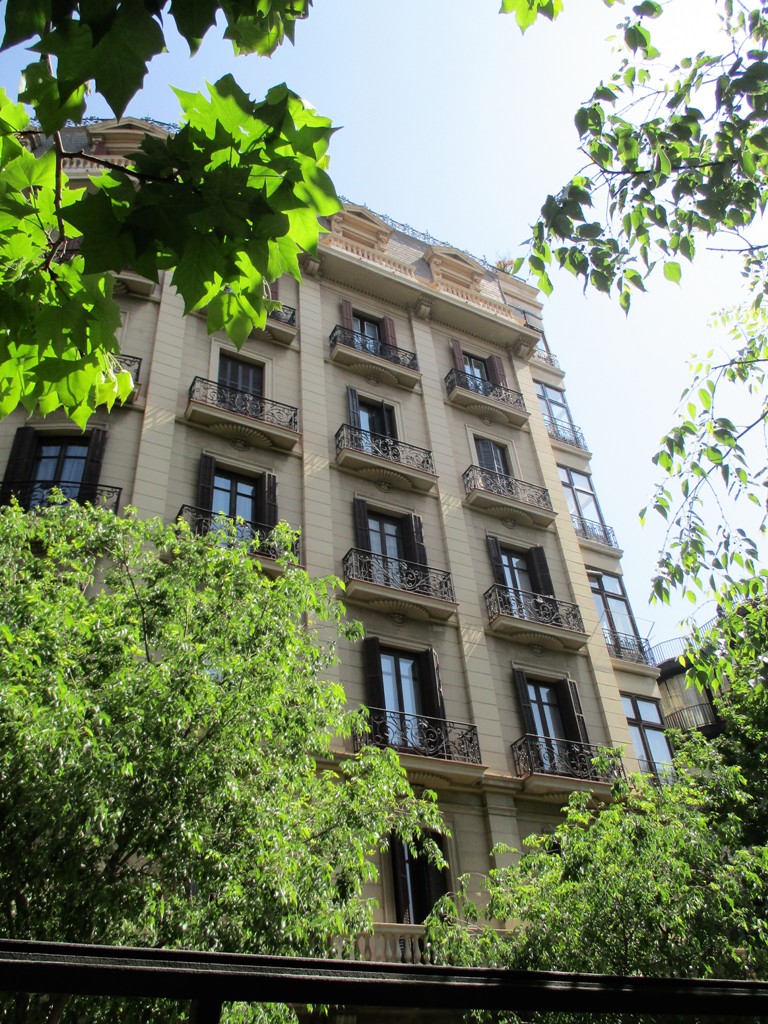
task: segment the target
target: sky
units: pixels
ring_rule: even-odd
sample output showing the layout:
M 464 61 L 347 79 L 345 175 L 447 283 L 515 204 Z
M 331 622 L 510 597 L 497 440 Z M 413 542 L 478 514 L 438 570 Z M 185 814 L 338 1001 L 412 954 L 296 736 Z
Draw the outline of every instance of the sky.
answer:
M 331 174 L 340 195 L 490 261 L 517 253 L 547 194 L 558 190 L 580 166 L 572 115 L 601 78 L 608 78 L 618 62 L 609 40 L 622 13 L 595 0 L 570 0 L 556 24 L 538 23 L 522 37 L 512 17 L 498 15 L 498 0 L 317 0 L 308 20 L 297 25 L 295 48 L 286 43 L 272 58 L 233 57 L 230 45 L 211 34 L 194 60 L 180 39 L 154 62 L 144 87 L 127 112 L 170 122 L 178 121 L 178 104 L 168 84 L 193 92 L 229 71 L 255 99 L 283 80 L 340 128 L 331 145 Z M 702 623 L 713 616 L 715 607 L 676 602 L 669 608 L 648 605 L 649 582 L 664 535 L 663 521 L 654 515 L 643 529 L 637 518 L 660 476 L 650 461 L 661 436 L 674 424 L 677 401 L 689 377 L 690 355 L 724 347 L 724 335 L 708 327 L 712 314 L 743 299 L 738 259 L 704 251 L 677 286 L 653 275 L 649 295 L 638 295 L 627 319 L 614 300 L 583 290 L 565 271 L 556 275 L 554 294 L 544 302 L 546 337 L 565 371 L 569 406 L 593 453 L 592 476 L 606 522 L 614 528 L 624 552 L 623 571 L 640 632 L 656 643 L 679 634 L 680 619 L 691 614 Z M 663 56 L 671 64 L 682 55 L 706 48 L 715 38 L 714 5 L 697 0 L 674 0 L 657 31 Z M 0 85 L 16 96 L 19 70 L 29 58 L 18 48 L 0 56 Z M 109 111 L 93 102 L 87 113 L 108 116 Z

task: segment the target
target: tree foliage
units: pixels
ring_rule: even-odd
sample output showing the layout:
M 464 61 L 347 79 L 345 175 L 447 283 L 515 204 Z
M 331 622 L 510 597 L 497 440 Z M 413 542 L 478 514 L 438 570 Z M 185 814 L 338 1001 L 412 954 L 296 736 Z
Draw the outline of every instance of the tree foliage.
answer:
M 154 281 L 166 271 L 183 297 L 186 311 L 206 308 L 209 331 L 224 330 L 238 346 L 277 304 L 270 300 L 268 283 L 287 273 L 299 278 L 298 255 L 315 250 L 319 235 L 318 216 L 333 214 L 340 207 L 326 170 L 331 126 L 284 86 L 273 88 L 262 102 L 254 102 L 228 75 L 208 88 L 208 95 L 179 92 L 181 128 L 164 140 L 147 136 L 127 167 L 89 155 L 98 170 L 87 189 L 72 186 L 66 175 L 67 160 L 84 154 L 67 150 L 61 130 L 70 121 L 82 120 L 91 81 L 118 118 L 142 84 L 150 60 L 165 49 L 166 22 L 172 21 L 193 52 L 219 15 L 237 53 L 269 54 L 286 37 L 292 39 L 296 19 L 306 16 L 309 0 L 174 0 L 167 10 L 155 0 L 108 0 L 98 3 L 8 0 L 3 48 L 24 42 L 39 56 L 26 67 L 19 99 L 30 106 L 37 123 L 53 144 L 37 159 L 24 143 L 35 134 L 23 107 L 0 95 L 0 417 L 20 405 L 46 413 L 61 408 L 81 426 L 96 407 L 124 397 L 132 384 L 117 362 L 119 310 L 112 297 L 113 276 L 128 266 Z M 71 241 L 83 239 L 79 254 L 71 256 Z
M 433 796 L 414 797 L 394 752 L 365 745 L 356 757 L 332 758 L 333 742 L 365 728 L 364 712 L 347 712 L 342 688 L 329 679 L 337 637 L 358 635 L 334 597 L 335 578 L 311 579 L 286 556 L 285 572 L 270 579 L 224 520 L 206 536 L 194 536 L 183 522 L 169 527 L 62 502 L 26 514 L 15 504 L 0 511 L 0 932 L 8 937 L 310 955 L 326 953 L 329 937 L 353 935 L 370 927 L 373 907 L 362 888 L 377 877 L 373 855 L 387 847 L 391 835 L 413 843 L 424 829 L 441 828 Z M 88 1020 L 176 1020 L 175 1008 L 92 1005 Z M 8 1019 L 33 1023 L 56 1013 L 46 1001 L 4 996 Z M 83 1004 L 72 1002 L 61 1021 L 82 1020 Z M 285 528 L 274 542 L 288 548 L 292 538 Z
M 439 960 L 466 965 L 655 976 L 650 977 L 765 977 L 768 971 L 768 847 L 756 844 L 758 837 L 747 829 L 755 794 L 738 765 L 728 764 L 723 755 L 698 736 L 682 745 L 675 759 L 675 774 L 660 786 L 648 776 L 615 783 L 610 804 L 596 807 L 587 793 L 572 794 L 563 820 L 549 835 L 532 836 L 526 841 L 526 852 L 510 866 L 492 869 L 479 901 L 469 893 L 466 879 L 456 899 L 446 899 L 430 921 L 430 936 Z M 589 1015 L 536 1014 L 526 1020 L 590 1020 Z M 625 1023 L 650 1019 L 638 1015 L 596 1016 L 595 1020 Z M 766 843 L 765 821 L 758 843 Z M 507 929 L 502 931 L 493 926 L 506 921 Z

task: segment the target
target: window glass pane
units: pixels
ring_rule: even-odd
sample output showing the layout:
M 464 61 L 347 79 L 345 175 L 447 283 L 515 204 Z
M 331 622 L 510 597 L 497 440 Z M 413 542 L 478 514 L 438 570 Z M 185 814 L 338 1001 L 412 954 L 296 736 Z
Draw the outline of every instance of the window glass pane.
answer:
M 395 656 L 381 652 L 381 663 L 382 679 L 384 694 L 385 707 L 390 710 L 399 710 L 399 703 L 397 686 Z
M 652 761 L 659 765 L 668 764 L 672 759 L 672 753 L 666 738 L 661 730 L 650 728 L 645 728 L 645 736 L 651 756 Z
M 422 703 L 415 659 L 400 656 L 399 660 L 401 680 L 402 709 L 405 713 L 416 715 L 422 714 Z
M 627 604 L 624 600 L 608 596 L 607 601 L 612 622 L 612 627 L 615 631 L 631 635 L 635 634 L 634 628 Z
M 629 729 L 632 739 L 636 757 L 642 762 L 647 761 L 648 757 L 643 744 L 642 733 L 639 726 L 630 724 Z
M 617 594 L 623 596 L 623 590 L 620 578 L 608 575 L 601 576 L 603 588 L 607 591 L 613 594 Z
M 631 719 L 636 717 L 632 699 L 630 697 L 622 695 L 622 702 L 625 714 L 628 719 Z
M 638 698 L 636 700 L 639 716 L 644 721 L 659 724 L 662 722 L 658 706 L 655 701 L 646 700 Z

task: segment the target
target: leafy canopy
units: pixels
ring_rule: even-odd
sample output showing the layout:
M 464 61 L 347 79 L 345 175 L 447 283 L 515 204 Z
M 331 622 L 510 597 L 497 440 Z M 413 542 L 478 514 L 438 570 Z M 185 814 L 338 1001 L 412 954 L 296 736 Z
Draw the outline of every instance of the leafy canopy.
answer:
M 392 834 L 412 844 L 424 829 L 441 829 L 433 794 L 415 797 L 393 751 L 366 746 L 355 756 L 333 759 L 340 741 L 365 728 L 364 712 L 347 712 L 342 688 L 330 679 L 337 638 L 358 636 L 334 596 L 336 578 L 311 579 L 286 556 L 282 574 L 271 580 L 224 519 L 206 536 L 196 536 L 181 522 L 170 526 L 62 502 L 26 514 L 17 504 L 0 511 L 0 931 L 7 937 L 321 956 L 331 936 L 352 936 L 370 927 L 373 907 L 363 888 L 377 877 L 373 854 L 386 849 Z M 61 1020 L 173 1021 L 176 1008 L 95 1003 L 87 1008 L 73 1000 Z M 47 1021 L 51 1006 L 42 1000 L 5 996 L 0 1003 L 19 1022 Z M 274 542 L 289 551 L 293 536 L 283 526 Z
M 156 0 L 105 0 L 95 3 L 8 0 L 3 48 L 26 42 L 39 56 L 25 69 L 20 100 L 31 107 L 37 123 L 53 144 L 37 159 L 28 147 L 36 137 L 23 107 L 0 95 L 0 417 L 21 405 L 47 413 L 60 408 L 82 427 L 97 406 L 125 398 L 131 387 L 130 375 L 119 370 L 119 309 L 112 296 L 113 276 L 129 266 L 152 281 L 169 272 L 189 311 L 206 308 L 209 332 L 224 330 L 238 346 L 278 303 L 270 301 L 268 283 L 287 273 L 300 278 L 298 255 L 315 251 L 319 234 L 317 217 L 335 213 L 340 207 L 326 170 L 332 126 L 283 85 L 270 90 L 263 102 L 254 102 L 229 75 L 207 88 L 207 95 L 179 92 L 181 128 L 165 139 L 147 135 L 128 167 L 88 154 L 96 170 L 87 189 L 73 186 L 67 176 L 68 161 L 85 154 L 67 150 L 61 128 L 84 117 L 90 81 L 119 118 L 142 84 L 150 60 L 165 49 L 165 24 L 171 19 L 193 52 L 219 15 L 237 53 L 270 54 L 286 37 L 292 40 L 296 19 L 306 16 L 310 0 L 175 0 L 166 11 Z

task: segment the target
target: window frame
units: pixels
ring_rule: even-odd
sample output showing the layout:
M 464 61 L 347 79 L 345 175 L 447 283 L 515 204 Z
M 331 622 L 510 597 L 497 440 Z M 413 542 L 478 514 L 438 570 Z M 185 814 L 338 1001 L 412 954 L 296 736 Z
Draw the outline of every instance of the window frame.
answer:
M 625 629 L 620 629 L 616 626 L 608 598 L 623 602 L 632 630 L 629 635 L 639 641 L 643 639 L 640 634 L 637 625 L 625 587 L 621 576 L 598 569 L 587 567 L 587 573 L 596 609 L 598 611 L 601 628 L 617 635 L 627 635 Z M 618 582 L 621 593 L 616 593 L 605 589 L 602 583 L 603 578 L 609 578 Z M 597 606 L 596 596 L 601 596 L 603 608 L 602 613 Z M 596 589 L 594 585 L 595 580 L 600 580 L 600 586 Z
M 540 381 L 534 381 L 537 399 L 541 410 L 545 416 L 554 421 L 567 423 L 571 428 L 576 429 L 565 395 L 565 389 Z M 547 392 L 555 392 L 561 396 L 561 401 L 553 400 Z M 560 407 L 564 412 L 564 416 L 557 411 Z
M 592 474 L 571 467 L 558 464 L 557 466 L 562 486 L 566 496 L 566 504 L 568 504 L 568 495 L 572 494 L 577 511 L 571 511 L 571 514 L 587 521 L 597 521 L 602 527 L 606 526 L 602 511 L 594 487 Z M 579 492 L 589 494 L 593 501 L 596 514 L 596 519 L 586 515 L 581 508 L 578 496 Z M 578 487 L 574 483 L 572 474 L 577 474 L 587 479 L 589 483 L 589 491 Z M 568 484 L 563 480 L 562 475 L 563 471 L 568 477 Z
M 622 704 L 632 740 L 635 756 L 642 769 L 643 763 L 647 764 L 649 772 L 657 778 L 661 778 L 668 774 L 674 755 L 674 751 L 671 743 L 665 734 L 666 730 L 661 704 L 661 700 L 643 695 L 620 691 Z M 660 733 L 663 737 L 669 753 L 669 762 L 659 762 L 654 756 L 646 735 L 647 732 Z M 638 706 L 638 701 L 643 701 L 654 706 L 658 714 L 658 722 L 653 722 L 643 717 Z M 632 728 L 637 730 L 643 747 L 644 757 L 640 757 Z M 633 713 L 632 718 L 627 712 L 625 701 L 630 701 Z

